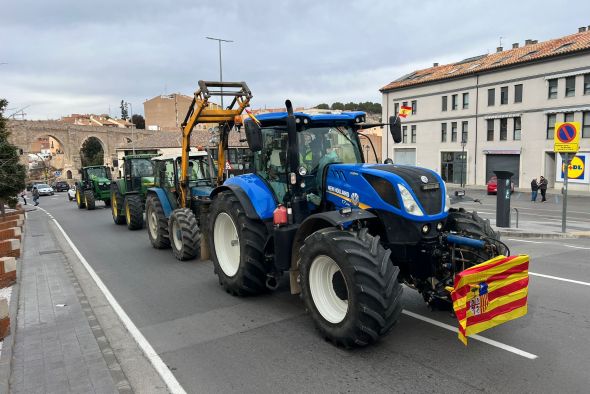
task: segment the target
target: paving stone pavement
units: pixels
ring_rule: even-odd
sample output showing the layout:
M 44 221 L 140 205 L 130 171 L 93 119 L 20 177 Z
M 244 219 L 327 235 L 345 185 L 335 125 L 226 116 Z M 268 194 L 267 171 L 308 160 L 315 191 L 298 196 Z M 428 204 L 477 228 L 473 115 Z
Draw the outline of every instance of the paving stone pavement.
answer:
M 10 393 L 132 393 L 131 388 L 65 256 L 53 234 L 48 228 L 49 224 L 44 214 L 37 212 L 28 215 L 26 229 L 24 254 L 22 259 L 21 282 L 10 386 Z

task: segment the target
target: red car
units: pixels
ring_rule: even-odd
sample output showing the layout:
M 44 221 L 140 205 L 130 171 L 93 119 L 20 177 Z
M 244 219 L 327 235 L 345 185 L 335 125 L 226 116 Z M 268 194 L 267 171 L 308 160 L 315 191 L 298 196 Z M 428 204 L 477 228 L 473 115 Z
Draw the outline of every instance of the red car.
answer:
M 496 176 L 492 176 L 487 183 L 487 194 L 489 195 L 493 194 L 497 194 L 497 178 Z M 514 191 L 514 184 L 511 180 L 511 190 L 510 188 L 511 195 Z

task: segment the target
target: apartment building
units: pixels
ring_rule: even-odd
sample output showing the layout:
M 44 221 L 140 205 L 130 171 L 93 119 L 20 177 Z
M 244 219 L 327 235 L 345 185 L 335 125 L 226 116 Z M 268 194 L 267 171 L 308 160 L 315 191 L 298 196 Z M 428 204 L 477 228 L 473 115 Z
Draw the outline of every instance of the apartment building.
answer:
M 412 107 L 412 114 L 403 120 L 403 141 L 395 145 L 389 135 L 383 136 L 383 157 L 392 159 L 397 163 L 423 166 L 436 170 L 448 183 L 484 185 L 496 170 L 508 170 L 514 173 L 513 180 L 517 186 L 528 187 L 532 179 L 544 175 L 550 181 L 550 187 L 562 188 L 563 180 L 561 157 L 553 152 L 554 126 L 556 122 L 577 121 L 581 123 L 581 136 L 575 178 L 570 175 L 571 190 L 590 191 L 590 180 L 588 166 L 590 159 L 590 26 L 580 28 L 578 33 L 544 42 L 528 40 L 521 46 L 516 42 L 508 51 L 499 46 L 495 53 L 472 57 L 452 64 L 442 65 L 435 64 L 430 68 L 416 71 L 399 78 L 380 89 L 382 93 L 384 119 L 398 112 L 401 105 Z

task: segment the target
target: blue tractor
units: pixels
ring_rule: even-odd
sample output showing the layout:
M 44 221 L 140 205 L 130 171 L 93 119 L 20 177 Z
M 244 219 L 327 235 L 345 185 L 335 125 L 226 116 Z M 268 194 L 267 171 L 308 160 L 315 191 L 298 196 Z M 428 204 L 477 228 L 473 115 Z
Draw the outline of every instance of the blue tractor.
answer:
M 252 295 L 277 288 L 281 275 L 289 272 L 291 293 L 300 294 L 318 329 L 324 337 L 339 346 L 354 347 L 371 344 L 390 331 L 401 313 L 402 282 L 418 290 L 429 304 L 451 303 L 447 286 L 453 286 L 454 274 L 508 251 L 490 225 L 475 213 L 451 208 L 445 182 L 431 169 L 392 164 L 366 164 L 360 141 L 364 129 L 376 125 L 366 125 L 363 111 L 313 115 L 293 112 L 291 103 L 286 101 L 287 112 L 261 115 L 244 123 L 247 141 L 253 153 L 254 173 L 232 177 L 213 190 L 208 218 L 209 252 L 221 285 L 232 295 Z M 395 142 L 401 141 L 399 118 L 391 117 L 388 125 Z

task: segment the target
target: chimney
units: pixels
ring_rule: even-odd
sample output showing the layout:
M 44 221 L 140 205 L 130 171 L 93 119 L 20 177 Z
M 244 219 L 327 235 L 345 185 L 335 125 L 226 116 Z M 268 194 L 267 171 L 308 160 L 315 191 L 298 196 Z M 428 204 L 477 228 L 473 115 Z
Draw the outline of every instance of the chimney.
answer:
M 525 46 L 530 45 L 531 45 L 533 40 L 531 39 L 526 39 L 525 42 Z
M 503 51 L 503 47 L 499 46 L 498 48 L 497 46 L 497 53 L 502 52 Z
M 436 61 L 434 64 L 433 62 L 433 67 L 438 67 L 439 65 L 438 61 L 437 63 Z
M 578 31 L 579 33 L 584 32 L 586 31 L 586 27 L 584 26 L 580 27 L 579 27 Z
M 513 43 L 512 46 L 513 49 L 515 49 L 519 47 L 519 43 Z
M 538 42 L 538 40 L 534 40 L 530 43 L 535 44 L 539 43 Z

